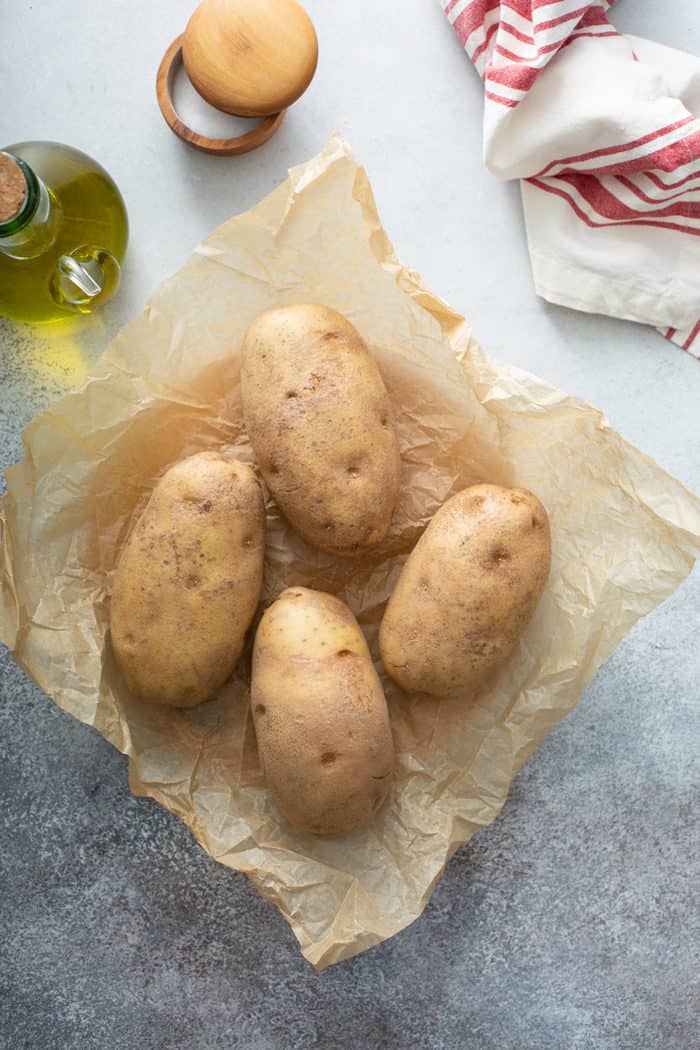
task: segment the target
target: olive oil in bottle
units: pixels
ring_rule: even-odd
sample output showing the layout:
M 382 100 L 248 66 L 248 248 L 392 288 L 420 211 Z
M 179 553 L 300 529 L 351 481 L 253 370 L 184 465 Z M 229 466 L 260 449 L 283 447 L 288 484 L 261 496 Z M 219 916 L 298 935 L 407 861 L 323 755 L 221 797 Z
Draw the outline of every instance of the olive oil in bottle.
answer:
M 117 291 L 128 235 L 128 223 L 125 205 L 118 188 L 103 167 L 82 152 L 67 146 L 50 142 L 23 142 L 0 151 L 0 315 L 20 321 L 39 323 L 69 318 L 92 311 Z

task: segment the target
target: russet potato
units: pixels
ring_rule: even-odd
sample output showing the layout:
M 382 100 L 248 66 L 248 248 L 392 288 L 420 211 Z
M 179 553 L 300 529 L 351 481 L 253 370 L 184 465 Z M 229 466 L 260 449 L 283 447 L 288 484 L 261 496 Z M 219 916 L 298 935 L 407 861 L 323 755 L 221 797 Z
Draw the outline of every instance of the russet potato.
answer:
M 247 431 L 261 472 L 277 504 L 294 529 L 312 546 L 342 557 L 357 555 L 380 542 L 388 531 L 400 486 L 400 455 L 391 404 L 378 367 L 356 329 L 340 314 L 324 305 L 298 304 L 264 312 L 249 327 L 243 343 L 241 378 L 242 403 Z
M 111 604 L 111 636 L 114 653 L 131 693 L 145 701 L 189 708 L 205 700 L 229 678 L 242 652 L 246 633 L 255 613 L 262 585 L 265 536 L 265 513 L 261 487 L 251 467 L 212 451 L 193 455 L 169 469 L 157 483 L 148 504 L 128 538 L 116 567 Z
M 540 501 L 528 490 L 483 484 L 464 489 L 446 501 L 434 516 L 404 566 L 384 614 L 379 633 L 380 650 L 386 671 L 402 689 L 446 697 L 478 689 L 507 661 L 534 612 L 546 584 L 550 569 L 551 552 L 549 519 Z
M 251 706 L 260 757 L 266 780 L 281 811 L 293 826 L 317 835 L 342 835 L 365 825 L 384 802 L 393 778 L 394 752 L 387 704 L 363 634 L 349 607 L 332 595 L 300 587 L 287 588 L 263 615 L 255 636 L 251 690 Z

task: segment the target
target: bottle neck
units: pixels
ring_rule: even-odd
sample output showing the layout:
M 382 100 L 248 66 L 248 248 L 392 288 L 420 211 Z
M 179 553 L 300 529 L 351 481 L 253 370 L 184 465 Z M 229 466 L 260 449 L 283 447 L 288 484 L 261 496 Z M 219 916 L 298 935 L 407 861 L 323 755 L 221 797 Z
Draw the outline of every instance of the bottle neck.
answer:
M 13 154 L 0 152 L 0 162 L 5 158 L 12 164 L 12 170 L 6 162 L 0 168 L 0 176 L 5 175 L 8 181 L 4 185 L 18 186 L 18 171 L 24 180 L 24 197 L 17 211 L 0 223 L 0 253 L 19 260 L 35 258 L 48 249 L 55 239 L 59 220 L 59 206 L 43 182 L 21 158 Z

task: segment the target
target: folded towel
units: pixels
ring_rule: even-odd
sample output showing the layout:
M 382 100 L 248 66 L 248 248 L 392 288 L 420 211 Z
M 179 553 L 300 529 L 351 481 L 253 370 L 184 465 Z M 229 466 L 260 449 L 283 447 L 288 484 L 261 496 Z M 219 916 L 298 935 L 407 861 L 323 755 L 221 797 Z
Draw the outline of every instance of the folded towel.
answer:
M 503 179 L 520 178 L 529 250 L 537 293 L 549 302 L 653 325 L 676 344 L 700 358 L 700 118 L 700 59 L 639 38 L 619 35 L 605 14 L 613 2 L 572 0 L 441 0 L 443 9 L 485 84 L 484 157 L 490 172 Z

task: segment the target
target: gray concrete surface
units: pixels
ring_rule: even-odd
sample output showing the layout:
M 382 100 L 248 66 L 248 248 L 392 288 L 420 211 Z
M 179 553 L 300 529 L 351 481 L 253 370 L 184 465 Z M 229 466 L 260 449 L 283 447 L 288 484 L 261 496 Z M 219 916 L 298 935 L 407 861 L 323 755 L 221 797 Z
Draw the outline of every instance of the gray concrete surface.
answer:
M 0 677 L 0 1048 L 36 1050 L 195 1050 L 230 1046 L 256 1050 L 380 1048 L 506 1050 L 690 1050 L 698 1045 L 700 982 L 697 815 L 700 576 L 697 571 L 672 599 L 638 626 L 599 673 L 576 710 L 545 742 L 517 779 L 501 819 L 455 855 L 422 918 L 391 941 L 318 977 L 302 958 L 288 926 L 246 881 L 208 859 L 180 822 L 150 801 L 130 797 L 125 761 L 96 734 L 60 712 L 1 651 Z M 287 166 L 316 153 L 335 126 L 344 132 L 369 170 L 382 217 L 403 260 L 421 271 L 429 285 L 468 315 L 489 350 L 602 407 L 617 428 L 695 490 L 700 490 L 700 365 L 648 330 L 548 307 L 532 295 L 516 187 L 498 185 L 480 167 L 481 88 L 433 1 L 306 3 L 319 29 L 322 56 L 317 80 L 274 139 L 259 153 L 232 162 L 203 157 L 182 147 L 164 127 L 153 100 L 153 77 L 161 52 L 186 22 L 192 0 L 108 3 L 0 0 L 0 88 L 16 104 L 0 108 L 0 145 L 25 137 L 61 139 L 93 152 L 117 178 L 131 211 L 132 239 L 122 294 L 95 323 L 61 338 L 0 325 L 0 459 L 4 467 L 21 456 L 20 430 L 36 412 L 75 385 L 109 338 L 211 227 L 248 206 L 284 178 Z M 620 27 L 699 52 L 700 26 L 695 0 L 618 2 L 616 20 Z M 37 75 L 37 55 L 53 80 Z

